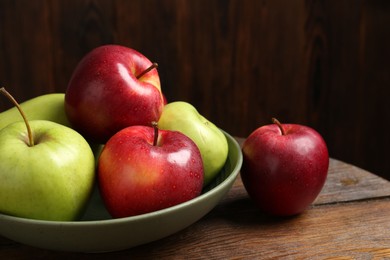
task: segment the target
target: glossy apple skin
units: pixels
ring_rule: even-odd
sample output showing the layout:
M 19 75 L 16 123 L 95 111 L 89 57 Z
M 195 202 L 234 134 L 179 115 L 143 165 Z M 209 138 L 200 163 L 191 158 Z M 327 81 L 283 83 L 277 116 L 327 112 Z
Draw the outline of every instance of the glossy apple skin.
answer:
M 165 105 L 161 116 L 158 122 L 158 126 L 162 129 L 175 131 L 179 131 L 192 139 L 197 145 L 202 155 L 204 170 L 204 186 L 206 186 L 213 180 L 214 180 L 225 164 L 228 156 L 228 145 L 226 137 L 223 133 L 217 126 L 200 114 L 192 104 L 181 101 L 176 101 Z
M 96 48 L 84 56 L 75 69 L 69 82 L 65 95 L 65 110 L 72 127 L 82 134 L 89 140 L 99 143 L 104 143 L 119 130 L 132 125 L 146 125 L 150 126 L 152 121 L 158 121 L 163 109 L 164 103 L 160 85 L 160 81 L 157 69 L 153 69 L 137 80 L 136 76 L 149 67 L 152 62 L 136 50 L 118 45 L 105 45 Z
M 150 212 L 170 207 L 197 197 L 201 193 L 203 184 L 203 166 L 200 151 L 192 140 L 180 132 L 159 130 L 157 146 L 153 146 L 154 132 L 153 127 L 139 126 L 131 126 L 120 131 L 111 138 L 104 147 L 98 161 L 98 174 L 99 186 L 102 197 L 108 211 L 114 218 L 132 216 Z
M 87 142 L 79 133 L 68 127 L 47 120 L 33 120 L 29 122 L 35 141 L 33 146 L 29 146 L 25 122 L 16 122 L 0 130 L 0 212 L 6 214 L 25 218 L 55 221 L 70 221 L 77 220 L 82 214 L 89 200 L 95 180 L 95 162 L 92 150 Z
M 328 150 L 325 142 L 318 132 L 309 127 L 295 124 L 283 124 L 285 131 L 285 135 L 282 135 L 280 128 L 275 124 L 260 127 L 250 134 L 243 144 L 243 165 L 241 171 L 241 176 L 245 187 L 248 193 L 262 211 L 271 215 L 282 216 L 296 215 L 303 212 L 316 198 L 320 192 L 326 180 L 329 163 L 329 159 Z

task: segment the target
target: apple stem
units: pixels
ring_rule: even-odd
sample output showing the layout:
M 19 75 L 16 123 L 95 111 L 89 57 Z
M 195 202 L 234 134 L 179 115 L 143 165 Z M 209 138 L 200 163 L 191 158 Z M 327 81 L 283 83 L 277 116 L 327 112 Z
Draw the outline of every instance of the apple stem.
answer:
M 26 116 L 19 104 L 9 92 L 3 87 L 1 87 L 0 90 L 0 92 L 10 100 L 16 107 L 19 111 L 21 115 L 22 116 L 26 126 L 28 134 L 28 139 L 29 141 L 28 146 L 32 147 L 33 145 L 34 147 L 34 141 L 31 129 Z
M 277 118 L 272 118 L 272 122 L 276 124 L 277 124 L 277 125 L 281 131 L 281 134 L 284 135 L 285 135 L 285 131 L 282 125 L 279 120 L 275 119 Z
M 157 145 L 158 137 L 158 126 L 157 128 L 158 123 L 154 121 L 152 122 L 152 126 L 154 130 L 154 135 L 153 146 L 156 146 Z
M 135 77 L 138 79 L 140 78 L 153 69 L 158 67 L 158 64 L 156 63 L 152 63 L 152 65 L 151 65 L 146 69 L 143 71 L 138 75 Z

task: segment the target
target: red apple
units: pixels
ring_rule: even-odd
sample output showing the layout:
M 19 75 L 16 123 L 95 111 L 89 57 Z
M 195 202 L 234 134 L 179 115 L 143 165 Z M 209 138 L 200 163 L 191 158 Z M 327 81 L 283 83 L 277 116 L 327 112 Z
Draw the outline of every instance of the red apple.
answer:
M 158 121 L 164 105 L 163 96 L 161 92 L 160 81 L 156 65 L 136 50 L 118 45 L 105 45 L 94 49 L 82 58 L 73 73 L 65 94 L 65 110 L 72 127 L 89 139 L 98 143 L 104 143 L 114 134 L 125 127 L 135 125 L 149 125 L 154 121 Z
M 294 215 L 301 213 L 313 202 L 320 192 L 326 180 L 329 162 L 329 157 L 327 147 L 325 142 L 318 132 L 311 128 L 306 126 L 295 124 L 281 124 L 273 118 L 274 124 L 262 126 L 252 132 L 244 142 L 242 147 L 243 155 L 243 165 L 241 171 L 241 175 L 243 183 L 249 195 L 264 212 L 273 215 L 283 216 Z
M 104 147 L 98 161 L 98 175 L 99 185 L 102 197 L 108 211 L 115 218 L 138 215 L 170 207 L 197 197 L 201 193 L 203 184 L 203 166 L 200 151 L 192 140 L 180 132 L 154 129 L 146 126 L 131 126 L 120 131 L 110 138 Z

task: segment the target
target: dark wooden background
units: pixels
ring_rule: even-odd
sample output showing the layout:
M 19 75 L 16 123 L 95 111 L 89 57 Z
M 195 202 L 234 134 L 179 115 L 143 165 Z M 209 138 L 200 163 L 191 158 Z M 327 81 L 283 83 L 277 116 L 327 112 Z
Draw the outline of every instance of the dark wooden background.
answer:
M 184 100 L 194 104 L 202 114 L 231 134 L 245 137 L 259 126 L 270 123 L 270 117 L 276 117 L 283 122 L 306 124 L 320 132 L 327 142 L 331 156 L 351 163 L 390 179 L 389 138 L 390 100 L 390 0 L 258 0 L 98 0 L 0 0 L 0 82 L 21 101 L 49 92 L 64 92 L 71 74 L 79 60 L 91 49 L 102 44 L 115 43 L 135 48 L 154 61 L 158 62 L 162 88 L 169 101 Z M 10 107 L 6 100 L 0 99 L 0 110 Z

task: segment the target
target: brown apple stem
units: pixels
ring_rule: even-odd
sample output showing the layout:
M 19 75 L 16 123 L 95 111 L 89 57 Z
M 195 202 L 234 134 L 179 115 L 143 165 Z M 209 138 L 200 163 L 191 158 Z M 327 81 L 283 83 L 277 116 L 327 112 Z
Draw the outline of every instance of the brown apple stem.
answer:
M 157 124 L 158 126 L 157 122 L 153 121 L 152 124 L 153 129 L 154 127 L 154 135 L 153 146 L 156 146 L 157 145 L 158 137 L 158 129 Z
M 19 111 L 21 115 L 22 116 L 26 126 L 28 134 L 28 139 L 29 141 L 28 146 L 32 147 L 33 145 L 34 147 L 34 141 L 31 129 L 26 116 L 19 104 L 9 92 L 3 87 L 1 87 L 0 90 L 0 92 L 10 100 L 16 107 Z
M 276 124 L 277 124 L 277 125 L 281 131 L 282 135 L 285 135 L 285 131 L 282 125 L 279 121 L 280 120 L 275 119 L 277 118 L 272 118 L 272 122 Z
M 135 77 L 138 79 L 140 78 L 153 69 L 158 67 L 158 64 L 156 63 L 152 63 L 152 65 L 148 67 L 148 68 L 143 71 L 138 75 Z

